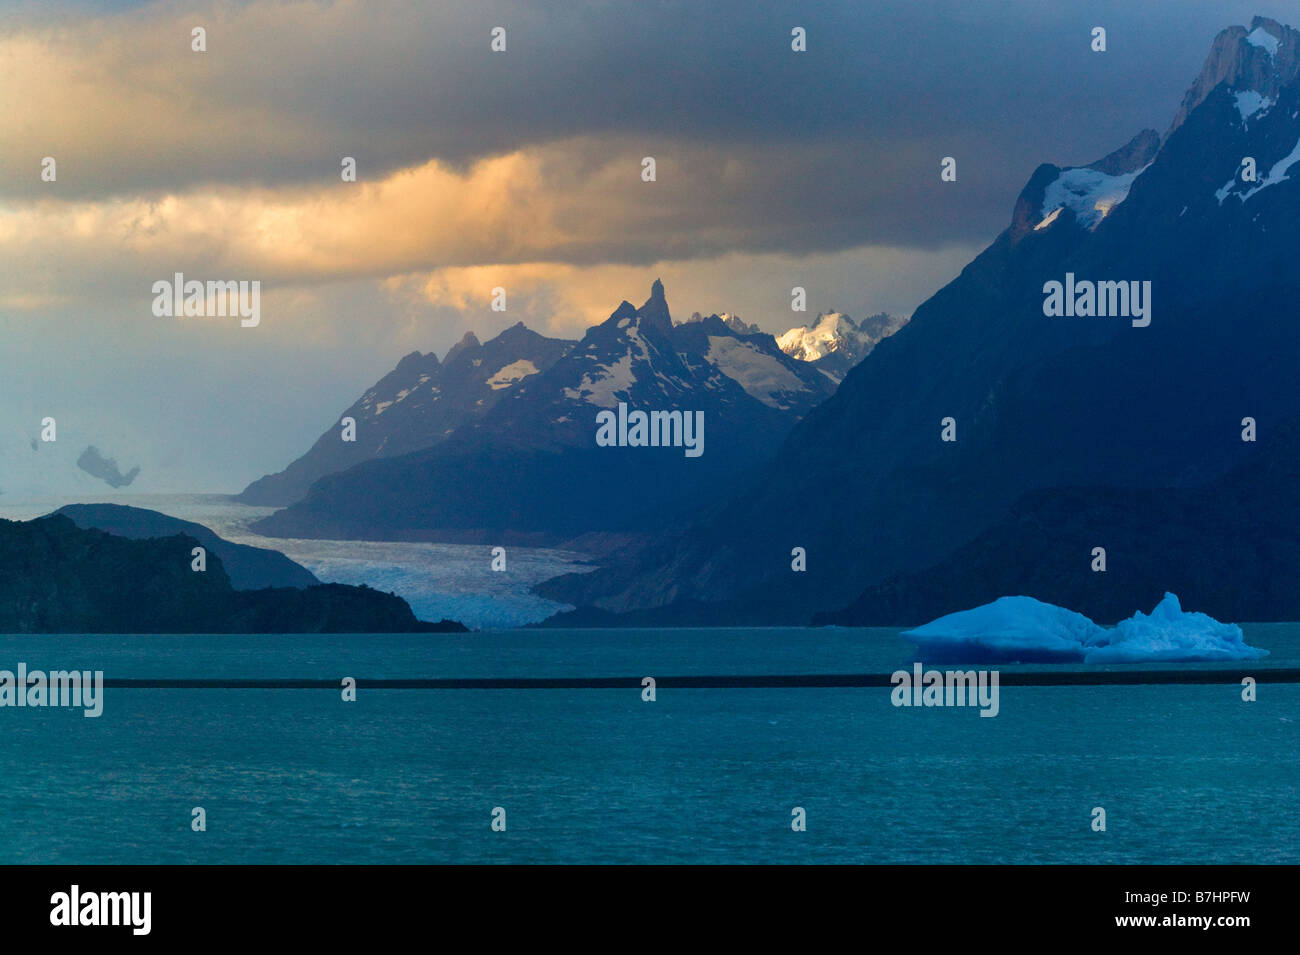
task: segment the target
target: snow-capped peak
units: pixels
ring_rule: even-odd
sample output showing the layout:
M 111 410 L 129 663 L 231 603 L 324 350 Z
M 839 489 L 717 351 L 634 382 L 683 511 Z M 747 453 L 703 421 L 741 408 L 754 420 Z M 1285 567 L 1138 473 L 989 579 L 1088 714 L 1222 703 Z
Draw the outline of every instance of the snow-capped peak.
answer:
M 711 316 L 717 318 L 732 331 L 739 335 L 747 335 L 762 334 L 761 330 L 756 324 L 746 323 L 736 313 L 722 312 Z M 690 317 L 679 324 L 701 323 L 707 318 L 698 311 L 692 313 Z
M 1247 110 L 1258 104 L 1252 98 L 1240 99 L 1241 92 L 1253 91 L 1264 101 L 1276 102 L 1280 90 L 1300 78 L 1300 32 L 1269 18 L 1256 16 L 1248 27 L 1232 26 L 1219 33 L 1199 75 L 1187 93 L 1165 139 L 1181 126 L 1189 115 L 1223 83 L 1238 96 L 1238 107 L 1247 119 Z
M 777 338 L 778 346 L 787 354 L 799 360 L 814 361 L 834 352 L 858 338 L 858 328 L 852 318 L 842 313 L 831 311 L 818 314 L 816 321 L 811 327 L 807 325 L 792 328 Z
M 777 337 L 778 347 L 792 358 L 817 364 L 818 369 L 837 382 L 881 341 L 895 332 L 906 323 L 907 318 L 880 313 L 858 321 L 843 313 L 832 311 L 818 314 L 816 321 L 810 326 L 798 326 Z

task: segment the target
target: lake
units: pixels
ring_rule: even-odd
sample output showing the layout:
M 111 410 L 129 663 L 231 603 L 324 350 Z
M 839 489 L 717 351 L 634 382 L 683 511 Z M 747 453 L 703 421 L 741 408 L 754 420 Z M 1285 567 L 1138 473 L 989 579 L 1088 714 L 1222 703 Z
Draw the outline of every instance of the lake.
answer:
M 646 703 L 637 689 L 453 690 L 361 690 L 350 704 L 335 690 L 106 689 L 103 716 L 88 720 L 76 709 L 0 708 L 0 863 L 469 862 L 1294 863 L 1300 861 L 1299 684 L 1260 683 L 1257 702 L 1244 702 L 1236 685 L 1003 686 L 997 718 L 981 718 L 974 708 L 894 708 L 888 689 L 667 689 Z M 912 646 L 893 630 L 813 629 L 506 631 L 434 636 L 0 636 L 0 667 L 103 669 L 106 678 L 320 678 L 503 677 L 886 672 L 911 666 Z M 1300 624 L 1244 625 L 1247 642 L 1272 651 L 1257 669 L 1300 665 Z M 191 832 L 191 809 L 206 811 L 207 831 Z M 1106 810 L 1107 831 L 1090 829 L 1094 806 Z M 506 809 L 506 832 L 491 830 L 493 808 Z M 791 831 L 793 808 L 806 810 L 807 830 Z

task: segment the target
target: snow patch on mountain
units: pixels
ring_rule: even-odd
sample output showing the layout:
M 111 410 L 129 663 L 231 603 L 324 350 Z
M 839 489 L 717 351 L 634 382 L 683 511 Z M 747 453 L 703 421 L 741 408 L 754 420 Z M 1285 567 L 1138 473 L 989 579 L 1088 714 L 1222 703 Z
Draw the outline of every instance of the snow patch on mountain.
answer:
M 1244 192 L 1234 193 L 1233 189 L 1238 183 L 1236 175 L 1214 193 L 1220 206 L 1229 195 L 1234 195 L 1244 203 L 1257 193 L 1267 188 L 1288 180 L 1291 167 L 1300 162 L 1300 140 L 1289 154 L 1281 159 L 1271 167 L 1267 175 L 1252 187 Z
M 1165 140 L 1181 127 L 1191 113 L 1217 89 L 1225 85 L 1230 90 L 1254 90 L 1275 102 L 1282 89 L 1293 84 L 1300 75 L 1300 35 L 1294 30 L 1266 17 L 1255 17 L 1249 27 L 1232 26 L 1219 33 L 1199 75 L 1185 97 Z
M 1254 90 L 1245 90 L 1234 93 L 1236 106 L 1241 116 L 1244 125 L 1249 119 L 1257 114 L 1262 118 L 1273 105 L 1273 101 Z
M 520 359 L 505 366 L 487 380 L 487 384 L 494 390 L 510 387 L 524 378 L 538 373 L 537 367 L 530 361 L 526 359 Z
M 1091 232 L 1118 205 L 1126 199 L 1133 182 L 1147 167 L 1119 175 L 1110 175 L 1095 169 L 1084 167 L 1066 169 L 1045 189 L 1040 221 L 1035 227 L 1035 231 L 1047 228 L 1058 216 L 1063 208 L 1071 211 L 1080 225 Z
M 1277 54 L 1280 43 L 1279 39 L 1269 32 L 1262 26 L 1258 26 L 1245 37 L 1247 43 L 1265 49 L 1271 57 Z
M 584 374 L 578 388 L 565 388 L 564 393 L 567 398 L 574 400 L 584 399 L 587 403 L 601 407 L 613 407 L 618 404 L 620 391 L 625 397 L 627 392 L 637 381 L 632 368 L 632 354 L 626 354 L 610 365 L 603 365 L 590 373 Z
M 1034 231 L 1040 231 L 1050 226 L 1059 216 L 1063 207 L 1058 207 L 1048 215 L 1034 227 Z
M 706 356 L 723 374 L 737 382 L 750 395 L 768 406 L 784 410 L 790 405 L 781 400 L 782 393 L 807 391 L 807 385 L 771 355 L 764 353 L 750 343 L 729 337 L 709 336 Z

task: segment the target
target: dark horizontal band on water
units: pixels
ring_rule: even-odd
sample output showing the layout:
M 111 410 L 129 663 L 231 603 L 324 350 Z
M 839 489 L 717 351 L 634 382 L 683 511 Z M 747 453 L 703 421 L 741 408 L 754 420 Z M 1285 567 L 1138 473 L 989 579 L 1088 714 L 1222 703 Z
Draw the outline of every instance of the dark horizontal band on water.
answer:
M 998 671 L 1000 686 L 1132 685 L 1155 684 L 1239 684 L 1247 676 L 1259 683 L 1300 683 L 1300 668 L 1253 669 L 1058 671 Z M 461 689 L 641 689 L 643 676 L 590 677 L 373 679 L 355 678 L 358 689 L 417 690 Z M 860 674 L 706 675 L 653 676 L 658 689 L 829 688 L 892 687 L 891 673 Z M 153 679 L 107 678 L 102 682 L 106 688 L 137 689 L 340 689 L 342 678 L 324 679 Z M 967 671 L 970 667 L 950 667 Z

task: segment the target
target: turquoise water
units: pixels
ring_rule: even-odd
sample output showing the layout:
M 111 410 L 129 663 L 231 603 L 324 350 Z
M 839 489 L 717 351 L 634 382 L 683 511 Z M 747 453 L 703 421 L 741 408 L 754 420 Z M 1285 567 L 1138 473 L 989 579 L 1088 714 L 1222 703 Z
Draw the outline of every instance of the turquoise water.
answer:
M 1002 687 L 999 716 L 981 719 L 976 709 L 894 708 L 887 689 L 660 690 L 653 704 L 634 690 L 361 690 L 355 704 L 325 690 L 108 689 L 102 718 L 86 720 L 79 710 L 0 708 L 0 863 L 244 862 L 1293 862 L 1300 861 L 1300 685 L 1261 683 L 1255 703 L 1244 703 L 1236 686 Z M 0 668 L 92 668 L 110 677 L 294 677 L 583 676 L 712 673 L 877 672 L 910 665 L 910 644 L 884 630 L 727 630 L 719 631 L 517 631 L 438 637 L 0 637 Z M 1261 666 L 1298 665 L 1300 624 L 1245 626 L 1247 641 L 1273 651 Z M 207 810 L 207 832 L 190 831 L 193 806 Z M 1089 829 L 1094 806 L 1107 810 L 1107 832 Z M 807 832 L 789 827 L 795 805 L 807 810 Z M 507 831 L 490 831 L 495 806 L 506 808 Z

